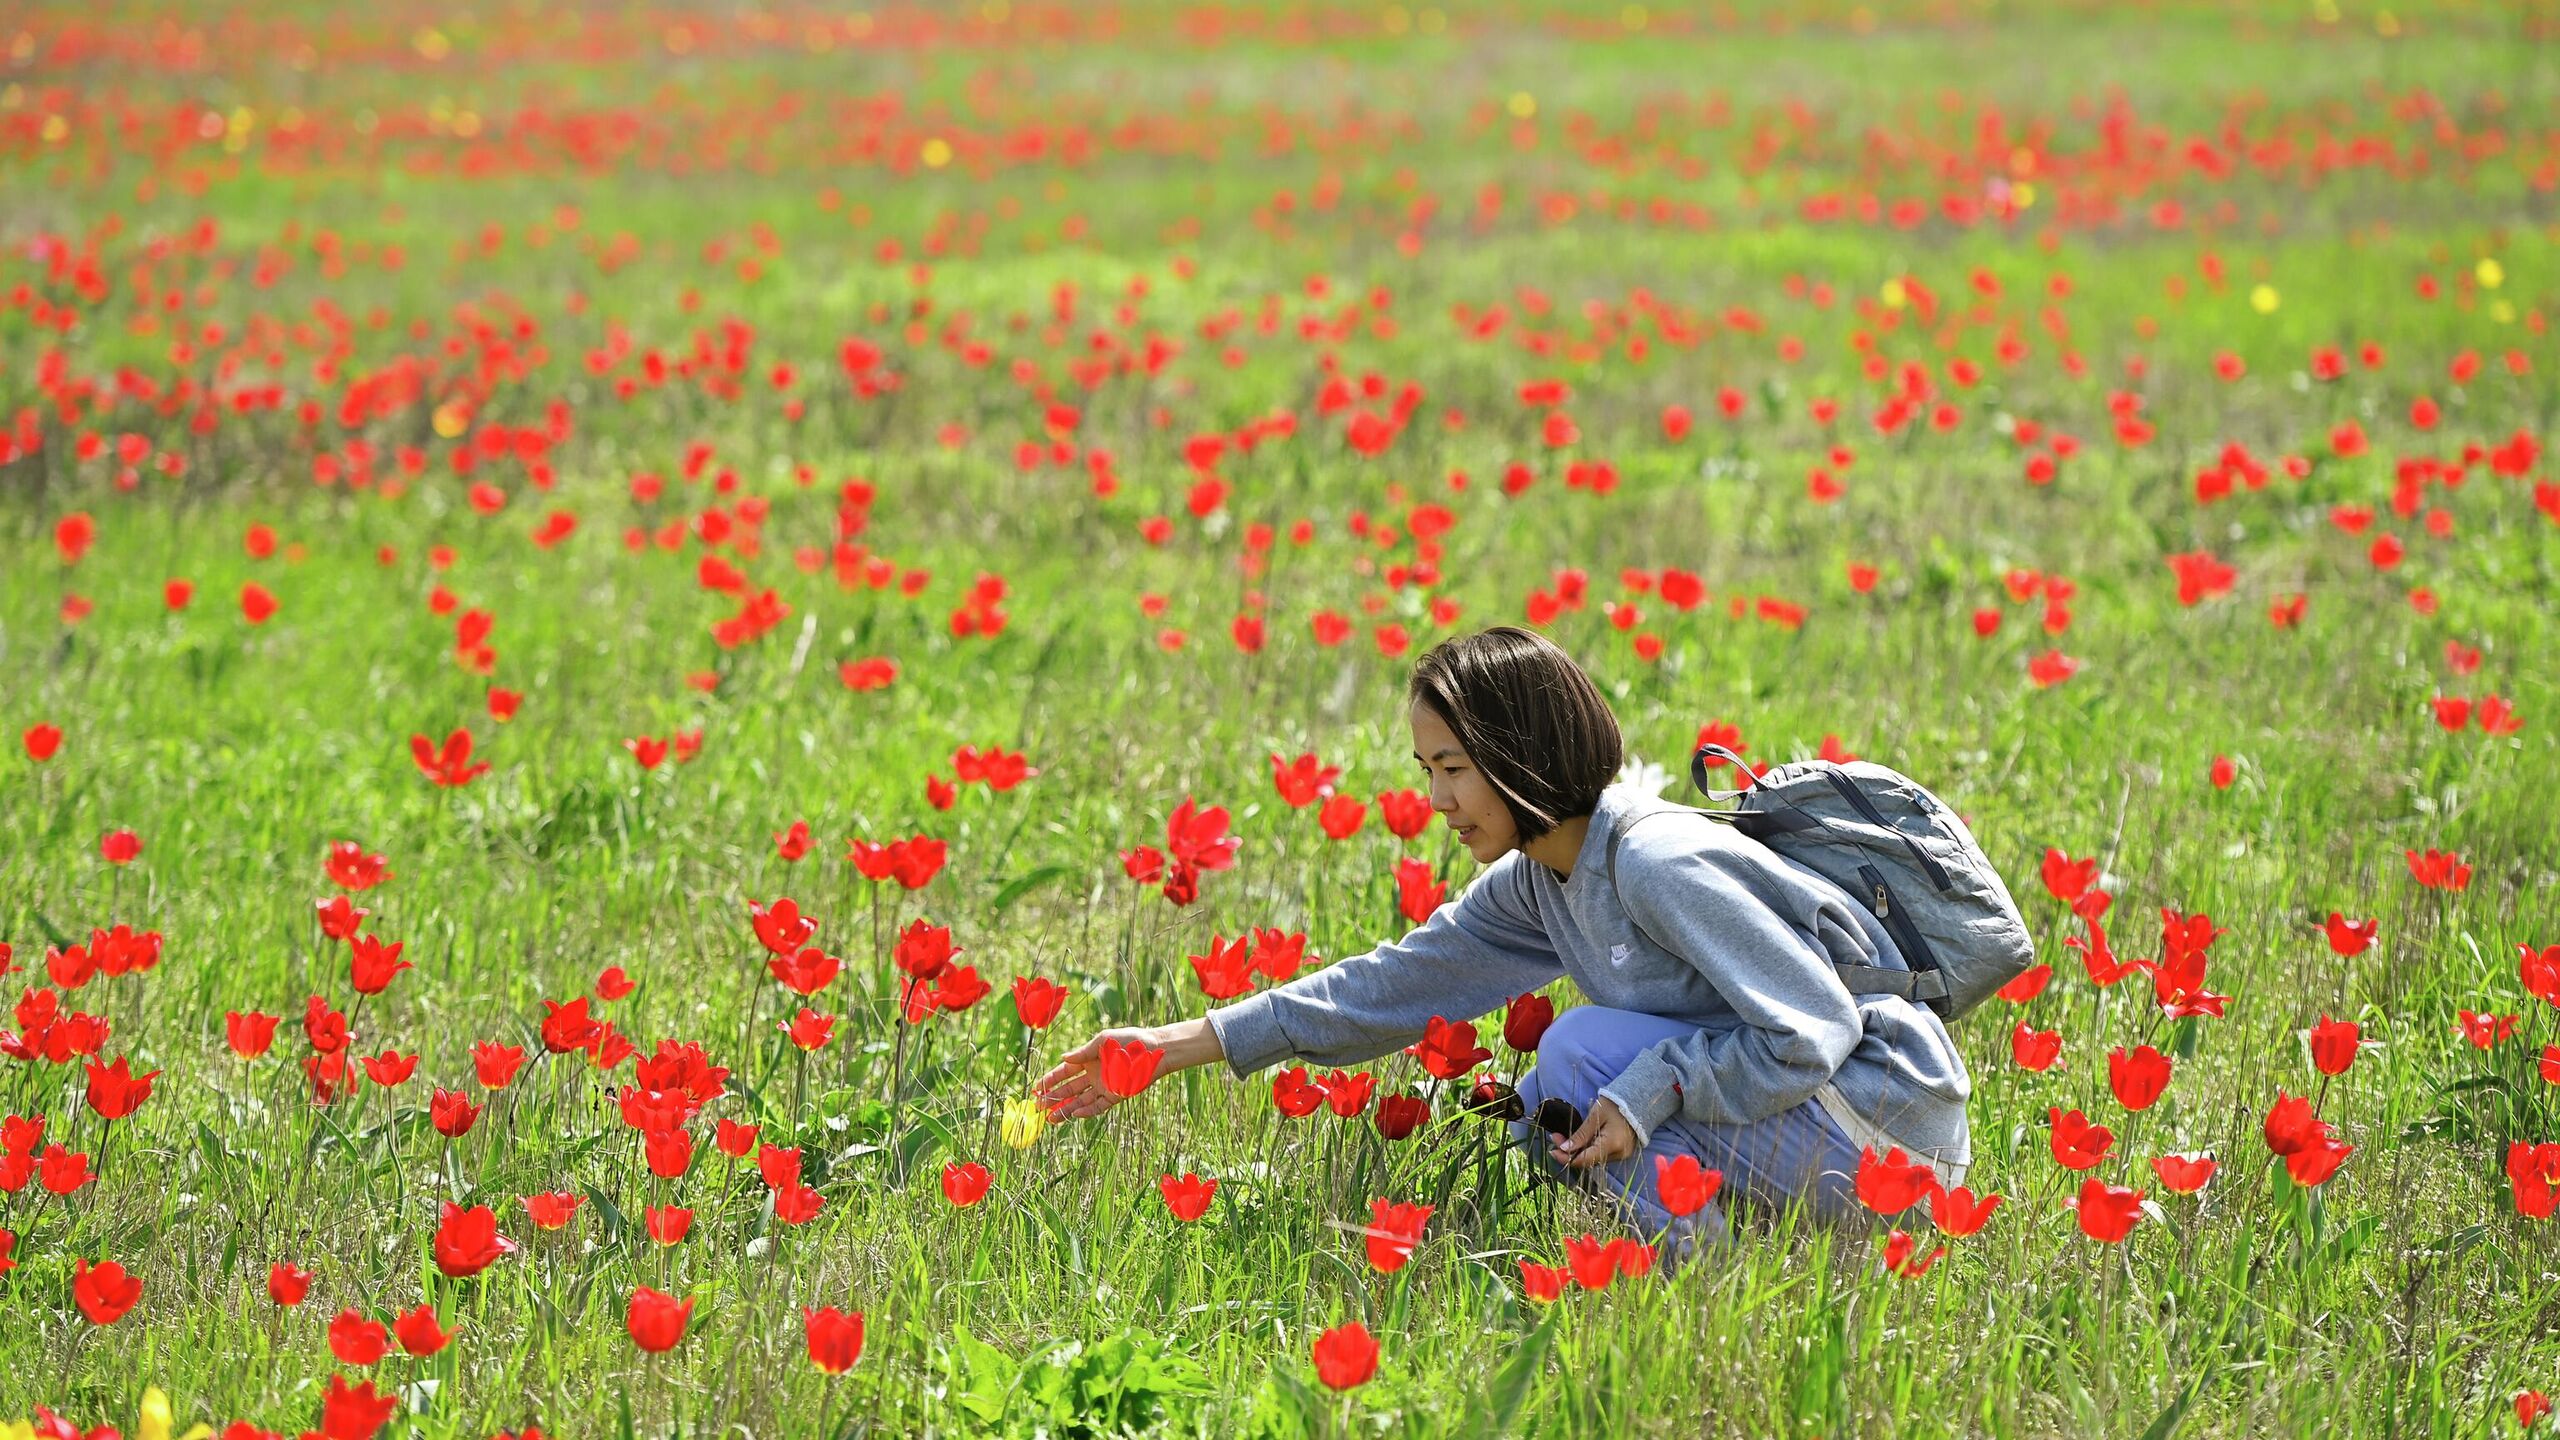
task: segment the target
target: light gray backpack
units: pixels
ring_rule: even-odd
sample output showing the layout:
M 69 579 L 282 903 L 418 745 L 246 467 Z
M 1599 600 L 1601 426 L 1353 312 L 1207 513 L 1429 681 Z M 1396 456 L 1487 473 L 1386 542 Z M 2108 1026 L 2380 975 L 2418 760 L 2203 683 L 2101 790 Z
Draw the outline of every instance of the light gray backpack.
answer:
M 1718 791 L 1707 782 L 1707 759 L 1718 756 L 1740 768 L 1742 757 L 1721 745 L 1707 744 L 1693 755 L 1690 778 L 1708 798 L 1737 800 L 1731 811 L 1694 808 L 1690 812 L 1729 822 L 1737 831 L 1810 868 L 1867 906 L 1884 926 L 1910 967 L 1907 972 L 1868 966 L 1836 966 L 1845 986 L 1853 993 L 1892 993 L 1928 1006 L 1947 1021 L 1967 1013 L 2034 963 L 2034 944 L 2006 886 L 1961 819 L 1924 787 L 1892 769 L 1870 762 L 1803 761 L 1774 766 L 1744 790 Z M 1615 843 L 1608 858 L 1614 882 Z

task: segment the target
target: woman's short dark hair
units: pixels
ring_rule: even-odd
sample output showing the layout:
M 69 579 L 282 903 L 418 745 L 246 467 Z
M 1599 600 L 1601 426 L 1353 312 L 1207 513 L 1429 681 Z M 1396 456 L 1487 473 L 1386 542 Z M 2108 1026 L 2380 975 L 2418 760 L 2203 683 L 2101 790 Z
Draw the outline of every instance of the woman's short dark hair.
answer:
M 1623 763 L 1623 740 L 1616 717 L 1592 679 L 1567 653 L 1540 634 L 1520 626 L 1504 625 L 1442 641 L 1417 659 L 1407 698 L 1427 705 L 1442 718 L 1506 804 L 1522 842 L 1539 840 L 1565 819 L 1595 812 L 1602 790 L 1614 780 Z

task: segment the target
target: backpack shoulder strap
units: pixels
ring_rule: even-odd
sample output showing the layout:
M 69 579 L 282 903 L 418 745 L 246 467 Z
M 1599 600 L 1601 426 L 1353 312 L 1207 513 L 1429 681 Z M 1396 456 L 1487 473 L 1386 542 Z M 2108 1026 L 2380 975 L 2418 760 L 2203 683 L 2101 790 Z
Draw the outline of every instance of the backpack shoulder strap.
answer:
M 1834 962 L 1831 967 L 1850 994 L 1892 994 L 1911 1001 L 1918 992 L 1921 978 L 1918 972 L 1865 965 L 1847 965 Z M 1619 893 L 1621 911 L 1625 910 L 1623 892 L 1617 892 L 1615 866 L 1618 850 L 1627 830 L 1647 819 L 1661 815 L 1685 812 L 1711 818 L 1730 818 L 1726 813 L 1683 806 L 1680 811 L 1666 810 L 1650 812 L 1622 825 L 1613 837 L 1606 853 L 1605 867 L 1612 891 Z M 1650 932 L 1630 911 L 1627 917 L 1656 947 L 1679 955 Z

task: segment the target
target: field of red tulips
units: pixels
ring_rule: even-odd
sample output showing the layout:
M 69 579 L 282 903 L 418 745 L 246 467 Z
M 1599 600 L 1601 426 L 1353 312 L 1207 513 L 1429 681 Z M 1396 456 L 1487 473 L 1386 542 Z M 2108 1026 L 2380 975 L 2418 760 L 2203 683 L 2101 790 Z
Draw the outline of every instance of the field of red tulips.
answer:
M 2512 1435 L 2559 1426 L 2560 1062 L 2559 465 L 2560 14 L 2548 0 L 1459 4 L 481 5 L 29 0 L 0 13 L 0 1248 L 0 1438 L 954 1435 Z M 1403 935 L 1472 879 L 1406 741 L 1405 677 L 1434 642 L 1505 622 L 1538 629 L 1601 680 L 1628 739 L 1627 786 L 1691 801 L 1690 754 L 1881 760 L 1960 810 L 2019 898 L 2043 962 L 1952 1028 L 1973 1083 L 1966 1183 L 1868 1151 L 1853 1226 L 1739 1212 L 1731 1242 L 1678 1262 L 1592 1196 L 1542 1182 L 1470 1096 L 1527 1072 L 1566 983 L 1358 1066 L 1166 1073 L 1143 1044 L 1107 1050 L 1108 1115 L 1053 1123 L 1032 1082 L 1098 1030 L 1187 1019 Z M 1675 1213 L 1713 1203 L 1723 1177 L 1689 1164 L 1660 1177 Z

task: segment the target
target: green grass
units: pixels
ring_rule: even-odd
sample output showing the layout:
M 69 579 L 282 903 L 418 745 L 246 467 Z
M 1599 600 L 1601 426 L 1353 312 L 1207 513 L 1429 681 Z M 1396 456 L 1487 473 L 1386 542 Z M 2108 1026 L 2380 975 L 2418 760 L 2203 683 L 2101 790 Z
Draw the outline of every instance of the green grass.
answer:
M 131 1433 L 145 1386 L 172 1397 L 179 1426 L 239 1418 L 291 1434 L 318 1424 L 331 1315 L 438 1303 L 453 1347 L 372 1371 L 411 1406 L 389 1433 L 480 1437 L 538 1422 L 546 1434 L 2511 1434 L 2514 1394 L 2552 1387 L 2550 1225 L 2518 1217 L 2500 1167 L 2510 1140 L 2560 1140 L 2558 1095 L 2534 1073 L 2560 1018 L 2518 988 L 2514 947 L 2556 943 L 2552 599 L 2560 530 L 2515 479 L 2477 467 L 2422 505 L 2450 538 L 2389 510 L 2395 461 L 2540 435 L 2548 451 L 2554 81 L 2547 6 L 2414 6 L 2377 35 L 2378 11 L 1881 5 L 1806 12 L 1801 26 L 1656 11 L 1653 34 L 1562 39 L 1562 12 L 1450 10 L 1440 33 L 1198 44 L 1136 5 L 1117 38 L 665 53 L 660 15 L 602 17 L 592 54 L 491 54 L 543 34 L 524 15 L 283 10 L 265 32 L 190 16 L 204 67 L 59 49 L 99 14 L 131 36 L 163 12 L 47 7 L 0 78 L 0 293 L 74 301 L 28 254 L 38 234 L 94 238 L 110 292 L 66 336 L 0 309 L 0 417 L 35 410 L 44 454 L 0 465 L 0 937 L 40 971 L 47 947 L 122 921 L 166 937 L 149 974 L 64 997 L 159 1087 L 134 1118 L 106 1127 L 72 1069 L 0 1060 L 0 1112 L 47 1117 L 103 1176 L 72 1200 L 0 1196 L 0 1419 L 50 1406 Z M 1449 1134 L 1388 1145 L 1364 1121 L 1281 1121 L 1264 1082 L 1192 1071 L 1023 1150 L 998 1139 L 1000 1105 L 1093 1029 L 1200 1013 L 1187 956 L 1256 925 L 1302 930 L 1324 958 L 1402 931 L 1392 861 L 1412 853 L 1456 887 L 1470 868 L 1443 838 L 1334 843 L 1274 795 L 1266 756 L 1314 750 L 1363 798 L 1416 782 L 1401 718 L 1411 654 L 1450 633 L 1517 620 L 1563 567 L 1585 571 L 1590 601 L 1547 629 L 1610 693 L 1634 756 L 1683 770 L 1698 728 L 1740 724 L 1756 758 L 1848 747 L 1920 778 L 1971 818 L 2057 969 L 2037 1001 L 1957 1028 L 1975 1083 L 1976 1188 L 2008 1198 L 1916 1281 L 1880 1273 L 1871 1236 L 1764 1219 L 1729 1251 L 1549 1308 L 1522 1299 L 1516 1262 L 1609 1222 Z M 774 1221 L 751 1163 L 651 1181 L 582 1057 L 531 1062 L 467 1138 L 429 1126 L 433 1087 L 478 1093 L 476 1040 L 538 1045 L 542 1003 L 586 992 L 610 964 L 639 982 L 605 1010 L 644 1051 L 664 1036 L 706 1045 L 731 1081 L 708 1115 L 761 1121 L 827 1199 L 815 1221 Z M 418 967 L 356 1013 L 360 1047 L 421 1055 L 414 1079 L 309 1104 L 299 1022 L 308 995 L 354 1001 L 337 945 L 316 934 L 329 843 L 356 838 L 395 876 L 358 898 Z M 2100 858 L 2120 954 L 2154 956 L 2160 907 L 2210 914 L 2228 1018 L 2168 1026 L 2148 985 L 2099 991 L 2036 878 L 2045 847 Z M 2047 127 L 2036 205 L 2011 227 L 1807 222 L 1805 199 L 1867 190 L 1936 200 L 1942 156 L 1977 185 L 1979 106 Z M 415 173 L 470 147 L 393 137 L 402 116 L 622 115 L 679 141 L 589 171 Z M 679 478 L 687 444 L 768 504 L 760 554 L 723 551 L 791 613 L 736 649 L 712 644 L 700 546 L 622 544 L 714 502 Z M 2159 154 L 2215 137 L 2389 140 L 2404 168 L 2163 175 L 2108 161 L 2101 83 L 2117 85 Z M 2290 1188 L 2258 1133 L 2279 1089 L 2318 1087 L 2299 1033 L 2324 1012 L 2379 1042 L 2322 1093 L 2357 1151 L 2312 1194 Z M 274 382 L 284 407 L 191 433 L 148 407 L 60 417 L 42 360 L 230 388 Z M 822 1000 L 839 1026 L 804 1071 L 748 924 L 748 901 L 792 896 L 846 973 Z M 919 916 L 948 927 L 998 992 L 902 1048 L 885 939 Z M 2161 1209 L 2121 1247 L 2079 1235 L 2047 1147 L 2049 1107 L 2116 1127 L 2118 1152 L 2094 1172 Z M 1121 875 L 1186 795 L 1233 810 L 1243 848 L 1187 908 Z M 618 400 L 584 356 L 626 330 L 635 352 L 690 353 L 732 316 L 754 329 L 734 403 L 686 381 Z M 332 156 L 153 150 L 173 106 L 302 108 Z M 456 478 L 433 400 L 473 395 L 471 422 L 538 427 L 565 401 L 544 495 L 518 464 Z M 1317 411 L 1323 357 L 1425 395 L 1409 430 L 1374 459 Z M 836 539 L 837 485 L 879 488 L 861 545 L 931 575 L 920 595 L 840 586 L 792 557 Z M 1703 327 L 1637 361 L 1525 350 L 1529 325 L 1581 339 L 1640 291 Z M 134 329 L 173 281 L 192 326 L 270 319 L 277 351 L 226 374 Z M 1963 422 L 1878 436 L 1861 340 L 1929 366 Z M 444 1197 L 496 1206 L 520 1248 L 480 1280 L 434 1274 L 427 1244 Z M 1097 500 L 1085 464 L 1022 470 L 1042 436 L 1018 357 L 1083 414 L 1122 488 Z M 1352 514 L 1403 526 L 1413 506 L 1453 511 L 1438 581 L 1390 590 Z M 1299 432 L 1224 463 L 1220 521 L 1193 520 L 1182 441 L 1296 411 Z M 310 481 L 316 449 L 424 446 L 426 472 L 395 498 Z M 1568 487 L 1517 387 L 1561 377 L 1607 497 Z M 435 397 L 349 431 L 334 416 L 350 380 L 407 357 L 439 366 Z M 872 892 L 845 842 L 930 834 L 950 866 L 924 890 Z M 1434 1203 L 1428 1240 L 1394 1275 L 1373 1273 L 1356 1235 L 1373 1196 Z M 2128 1116 L 2104 1079 L 2109 1048 L 2148 1036 L 2179 1057 L 2158 1106 Z M 1309 1363 L 1317 1332 L 1359 1318 L 1381 1337 L 1377 1377 L 1340 1397 Z M 525 694 L 496 725 L 436 584 L 496 616 L 494 682 Z M 2199 505 L 2192 478 L 2233 440 L 2313 470 Z M 72 1302 L 72 1260 L 117 1258 L 144 1279 L 140 1304 L 94 1327 Z M 960 744 L 1021 749 L 1039 775 L 927 804 Z M 687 1340 L 655 1361 L 626 1337 L 636 1285 L 697 1300 Z M 866 1315 L 858 1365 L 832 1383 L 809 1366 L 797 1309 Z M 975 146 L 1073 119 L 1093 158 L 972 168 Z M 77 436 L 139 433 L 190 461 L 113 487 L 114 463 L 74 458 Z M 2082 449 L 2051 488 L 2022 480 L 2005 417 L 2073 433 Z M 546 352 L 483 390 L 475 326 L 524 314 Z M 407 738 L 470 726 L 491 773 L 431 786 Z M 1104 331 L 1172 360 L 1088 390 L 1067 368 Z M 2048 636 L 2000 578 L 2013 567 L 2068 576 L 2068 629 Z M 861 334 L 906 378 L 894 400 L 854 401 L 836 351 Z M 2165 556 L 2205 549 L 2238 569 L 2229 595 L 2179 606 Z M 1073 990 L 1064 1019 L 1027 1043 L 1003 988 L 1017 974 Z M 2513 701 L 2519 734 L 2445 733 L 2438 694 Z M 974 639 L 948 626 L 972 579 L 1000 575 L 1009 623 Z M 2147 1160 L 2214 1150 L 2223 1170 L 2199 1198 L 2159 1192 Z M 1207 1219 L 1179 1224 L 1154 1177 L 1191 1170 L 1221 1181 Z M 622 741 L 700 726 L 699 758 L 642 773 Z M 1714 598 L 1672 613 L 1621 569 L 1695 571 Z M 1881 328 L 1889 280 L 1925 283 L 1940 323 Z M 224 1047 L 226 1010 L 286 1016 L 253 1064 Z M 2064 1058 L 2043 1075 L 2012 1064 L 2008 1031 L 2061 1029 Z M 678 1198 L 692 1238 L 661 1250 L 637 1233 L 643 1205 Z M 2458 850 L 2468 890 L 2423 889 L 2403 852 Z M 1248 586 L 1265 595 L 1270 643 L 1240 654 L 1226 637 Z M 1606 213 L 1620 197 L 1706 207 L 1701 230 Z M 948 1162 L 994 1172 L 985 1202 L 956 1210 L 934 1182 Z M 1379 288 L 1396 325 L 1301 338 Z M 320 232 L 407 250 L 326 276 Z M 572 1225 L 538 1232 L 517 1197 L 589 1195 Z M 2521 1014 L 2512 1041 L 2466 1044 L 2457 1009 Z M 2114 223 L 2058 223 L 2060 190 L 2115 196 Z M 155 239 L 219 221 L 212 254 L 150 261 Z M 2157 437 L 2113 438 L 2109 395 L 2138 392 Z M 945 170 L 846 157 L 964 140 Z M 2335 956 L 2319 922 L 2380 920 L 2370 952 Z M 1837 503 L 1806 498 L 1806 472 L 1854 449 Z M 280 1312 L 266 1267 L 317 1273 L 311 1300 Z M 893 656 L 892 687 L 854 693 L 840 662 Z M 956 314 L 996 351 L 983 367 L 938 342 Z M 1780 596 L 1808 610 L 1793 630 L 1726 604 Z M 1268 573 L 1247 577 L 1248 522 L 1281 531 Z M 54 526 L 93 516 L 94 549 L 66 566 Z M 787 419 L 764 376 L 788 361 L 807 413 Z M 1516 90 L 1538 101 L 1535 145 L 1497 114 Z M 955 243 L 920 285 L 908 265 L 939 223 Z M 1494 342 L 1466 338 L 1452 307 L 1512 318 Z M 608 275 L 588 251 L 628 231 L 640 258 Z M 2055 647 L 2082 663 L 2050 689 L 2027 658 Z M 16 747 L 42 721 L 68 735 L 41 765 Z M 255 628 L 236 607 L 254 578 L 280 600 Z M 796 866 L 772 836 L 806 820 L 817 848 Z M 564 508 L 579 528 L 542 551 L 526 535 Z M 1398 251 L 1425 193 L 1438 201 L 1417 256 Z M 1359 623 L 1322 650 L 1308 620 L 1331 609 Z M 2333 506 L 2376 508 L 2375 532 L 2342 533 Z M 2357 418 L 2373 443 L 2331 455 L 2333 426 Z M 99 855 L 102 834 L 131 827 L 141 859 Z M 421 61 L 412 39 L 438 24 L 456 53 Z M 469 508 L 472 481 L 510 494 L 494 518 Z M 1413 649 L 1379 654 L 1370 628 L 1405 625 Z M 2366 558 L 2374 533 L 2406 541 L 2390 571 Z M 270 288 L 248 278 L 273 246 L 290 264 Z M 2175 195 L 2189 220 L 2156 229 L 2148 206 Z M 2451 673 L 2444 646 L 2479 646 L 2475 675 Z

